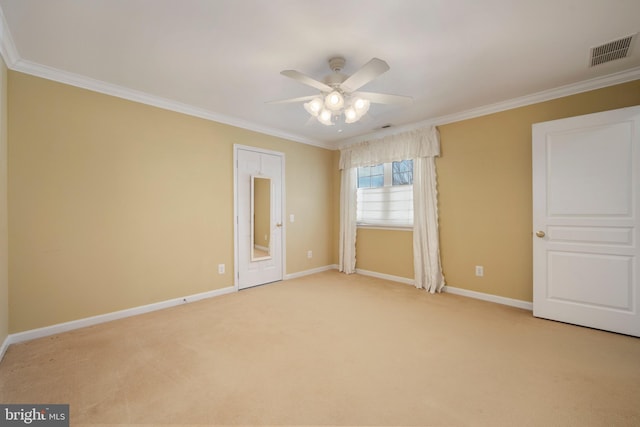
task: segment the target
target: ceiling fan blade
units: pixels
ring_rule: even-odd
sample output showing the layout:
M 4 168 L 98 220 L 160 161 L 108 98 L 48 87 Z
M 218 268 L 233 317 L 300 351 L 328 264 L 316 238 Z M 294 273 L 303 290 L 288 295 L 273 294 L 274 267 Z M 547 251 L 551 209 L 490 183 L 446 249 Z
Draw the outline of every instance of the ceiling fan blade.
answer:
M 309 101 L 313 99 L 318 97 L 318 95 L 308 95 L 310 96 L 305 96 L 301 97 L 278 100 L 271 101 L 265 102 L 268 104 L 280 104 L 291 103 Z
M 390 69 L 389 65 L 384 61 L 377 58 L 373 58 L 367 63 L 343 82 L 340 86 L 345 92 L 352 92 L 363 86 Z
M 304 84 L 312 87 L 324 92 L 330 92 L 334 89 L 327 85 L 304 74 L 294 70 L 285 70 L 280 73 L 283 75 L 291 78 L 300 82 Z
M 406 96 L 387 94 L 368 92 L 357 92 L 352 95 L 361 96 L 366 99 L 373 103 L 387 104 L 404 105 L 409 104 L 413 102 L 413 98 Z

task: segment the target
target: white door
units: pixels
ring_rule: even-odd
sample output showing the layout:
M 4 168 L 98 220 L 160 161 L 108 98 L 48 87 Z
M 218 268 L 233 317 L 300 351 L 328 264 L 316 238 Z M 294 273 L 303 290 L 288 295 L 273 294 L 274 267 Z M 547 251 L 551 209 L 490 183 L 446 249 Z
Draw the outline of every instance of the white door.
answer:
M 283 276 L 283 223 L 282 219 L 283 205 L 284 155 L 280 153 L 235 145 L 234 149 L 235 159 L 235 197 L 236 231 L 235 235 L 236 255 L 236 286 L 240 289 L 282 280 Z
M 639 231 L 640 197 L 640 107 L 627 108 L 548 122 L 533 125 L 533 253 L 534 275 L 533 312 L 534 316 L 636 336 L 640 336 L 640 287 L 638 275 L 640 271 Z

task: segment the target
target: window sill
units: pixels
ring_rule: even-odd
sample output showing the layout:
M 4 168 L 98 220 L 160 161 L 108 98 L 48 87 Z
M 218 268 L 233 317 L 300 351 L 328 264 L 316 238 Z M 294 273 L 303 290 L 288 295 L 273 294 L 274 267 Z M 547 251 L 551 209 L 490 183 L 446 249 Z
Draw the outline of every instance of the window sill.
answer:
M 373 229 L 380 230 L 401 231 L 413 231 L 413 226 L 397 226 L 379 225 L 361 224 L 357 224 L 357 228 L 362 229 Z

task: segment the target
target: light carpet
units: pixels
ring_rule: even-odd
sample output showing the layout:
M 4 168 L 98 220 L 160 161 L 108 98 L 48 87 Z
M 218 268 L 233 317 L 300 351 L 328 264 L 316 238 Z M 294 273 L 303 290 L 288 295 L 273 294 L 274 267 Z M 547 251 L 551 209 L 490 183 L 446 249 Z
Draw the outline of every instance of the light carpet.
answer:
M 433 295 L 406 285 L 368 277 L 330 271 L 52 336 L 10 346 L 0 366 L 0 403 L 70 403 L 71 425 L 216 425 L 461 426 L 640 426 L 640 339 L 536 318 L 528 311 L 449 294 Z

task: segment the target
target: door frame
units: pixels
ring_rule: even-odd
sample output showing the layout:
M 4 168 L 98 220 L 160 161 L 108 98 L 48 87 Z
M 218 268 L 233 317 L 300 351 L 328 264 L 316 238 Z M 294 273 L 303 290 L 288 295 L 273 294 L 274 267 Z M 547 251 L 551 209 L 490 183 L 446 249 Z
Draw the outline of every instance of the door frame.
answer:
M 281 254 L 282 274 L 283 280 L 286 274 L 286 221 L 283 219 L 286 218 L 285 205 L 286 207 L 285 182 L 285 172 L 286 166 L 284 153 L 266 149 L 238 144 L 234 144 L 233 149 L 234 193 L 233 191 L 234 201 L 233 226 L 234 230 L 234 287 L 235 291 L 239 291 L 239 240 L 238 219 L 239 215 L 238 192 L 238 150 L 249 151 L 257 153 L 277 156 L 281 158 L 281 165 L 282 165 L 280 177 L 281 186 L 280 190 L 281 196 L 282 225 L 281 230 Z

